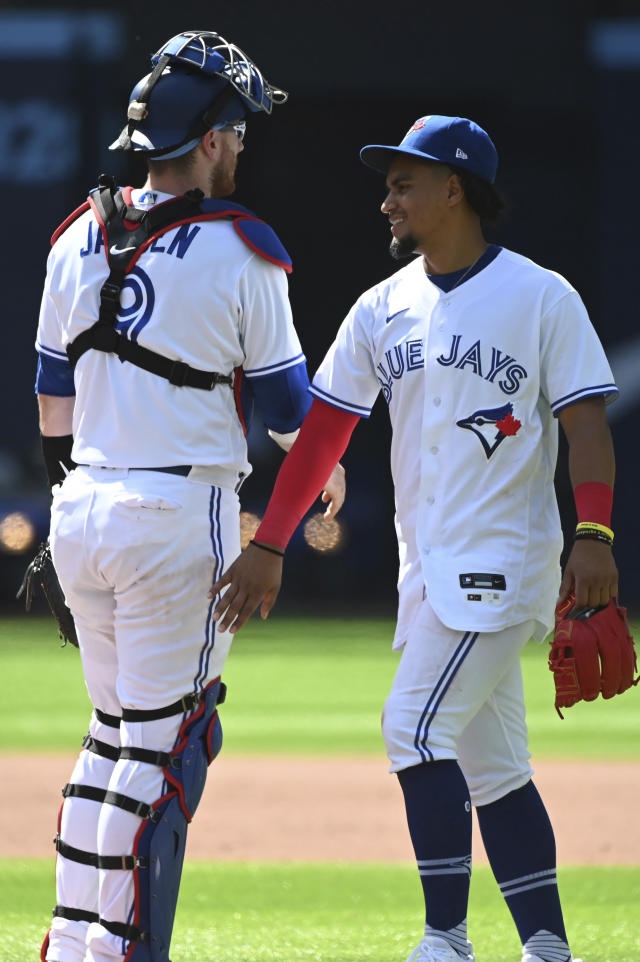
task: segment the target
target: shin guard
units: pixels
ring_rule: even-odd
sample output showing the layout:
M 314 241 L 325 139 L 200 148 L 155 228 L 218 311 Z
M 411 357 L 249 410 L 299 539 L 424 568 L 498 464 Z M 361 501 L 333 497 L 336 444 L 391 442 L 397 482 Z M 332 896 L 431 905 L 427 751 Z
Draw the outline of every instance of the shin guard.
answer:
M 101 918 L 99 923 L 110 932 L 129 942 L 123 962 L 169 962 L 169 948 L 176 910 L 188 825 L 200 801 L 206 780 L 208 766 L 220 751 L 222 740 L 222 731 L 216 705 L 224 700 L 225 686 L 217 679 L 210 683 L 200 697 L 196 711 L 182 723 L 175 748 L 169 753 L 157 752 L 136 748 L 122 748 L 120 757 L 157 765 L 163 769 L 168 791 L 151 806 L 152 814 L 144 818 L 135 837 L 132 855 L 125 857 L 127 864 L 122 866 L 133 870 L 135 893 L 133 911 L 129 923 L 111 921 Z M 122 715 L 134 720 L 136 715 L 149 717 L 153 714 L 125 710 Z

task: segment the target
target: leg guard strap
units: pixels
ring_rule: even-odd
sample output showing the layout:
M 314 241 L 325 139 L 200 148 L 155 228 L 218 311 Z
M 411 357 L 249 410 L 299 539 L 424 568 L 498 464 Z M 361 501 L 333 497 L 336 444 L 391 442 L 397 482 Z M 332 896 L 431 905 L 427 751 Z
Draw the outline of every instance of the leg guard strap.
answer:
M 99 918 L 98 914 L 93 912 L 66 906 L 56 905 L 52 913 L 54 917 L 61 917 L 73 921 L 84 921 L 90 923 L 98 922 Z
M 113 805 L 121 808 L 144 819 L 159 821 L 159 816 L 152 806 L 117 792 L 101 789 L 91 786 L 79 785 L 68 783 L 62 790 L 63 797 L 78 797 Z
M 121 720 L 120 717 L 112 715 L 94 707 L 94 713 L 98 721 L 108 727 L 119 729 Z
M 83 738 L 82 747 L 86 750 L 98 755 L 109 759 L 113 761 L 118 761 L 120 749 L 105 742 L 94 738 L 89 733 Z
M 119 922 L 113 922 L 99 917 L 99 922 L 103 927 L 116 936 L 131 942 L 140 942 L 145 943 L 149 941 L 149 933 L 141 931 L 138 927 Z
M 186 713 L 191 711 L 202 703 L 209 688 L 202 692 L 193 692 L 187 694 L 175 702 L 161 708 L 148 710 L 128 709 L 123 709 L 122 717 L 123 721 L 139 722 L 150 721 L 169 717 L 176 714 Z M 226 699 L 226 686 L 220 682 L 216 704 L 221 704 Z
M 129 870 L 148 867 L 148 862 L 146 858 L 137 855 L 107 856 L 101 856 L 96 853 L 79 849 L 67 844 L 58 835 L 53 839 L 57 852 L 65 858 L 100 869 Z
M 139 761 L 162 768 L 168 767 L 177 768 L 181 767 L 181 758 L 173 756 L 169 753 L 133 747 L 124 747 L 120 749 L 119 759 Z

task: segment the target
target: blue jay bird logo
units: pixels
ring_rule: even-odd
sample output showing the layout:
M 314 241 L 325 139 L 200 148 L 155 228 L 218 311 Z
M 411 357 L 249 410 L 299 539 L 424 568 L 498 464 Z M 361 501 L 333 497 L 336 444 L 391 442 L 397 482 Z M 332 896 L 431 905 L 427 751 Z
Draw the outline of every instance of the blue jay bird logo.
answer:
M 479 409 L 469 416 L 456 422 L 457 426 L 471 431 L 479 438 L 488 460 L 506 437 L 516 435 L 521 426 L 521 422 L 513 417 L 513 406 L 510 402 L 500 407 L 488 409 Z

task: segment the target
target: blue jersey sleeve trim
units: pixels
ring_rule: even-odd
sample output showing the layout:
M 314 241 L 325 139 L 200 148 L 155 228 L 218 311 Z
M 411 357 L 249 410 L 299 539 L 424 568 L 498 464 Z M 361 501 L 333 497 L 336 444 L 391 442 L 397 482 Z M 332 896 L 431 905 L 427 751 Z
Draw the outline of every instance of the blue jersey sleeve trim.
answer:
M 36 346 L 37 351 L 41 354 L 46 354 L 52 357 L 66 360 L 67 356 L 66 352 L 59 351 L 41 343 L 37 341 Z
M 591 397 L 604 395 L 606 403 L 612 402 L 618 396 L 619 391 L 615 384 L 596 385 L 573 392 L 556 400 L 551 405 L 552 412 L 556 415 L 565 408 L 581 400 Z
M 268 365 L 264 367 L 245 370 L 244 373 L 247 378 L 254 378 L 281 372 L 287 368 L 295 366 L 302 363 L 306 360 L 304 354 L 300 353 L 294 357 L 272 365 Z
M 63 397 L 70 397 L 75 396 L 74 374 L 70 363 L 66 357 L 64 359 L 41 353 L 39 355 L 35 387 L 36 394 Z
M 365 418 L 369 417 L 371 413 L 371 408 L 369 408 L 348 402 L 334 396 L 322 390 L 316 385 L 312 384 L 309 389 L 311 394 L 334 407 Z
M 310 386 L 305 362 L 278 372 L 251 379 L 251 392 L 261 412 L 264 422 L 269 429 L 280 434 L 287 434 L 299 428 L 311 404 L 311 400 L 308 390 Z

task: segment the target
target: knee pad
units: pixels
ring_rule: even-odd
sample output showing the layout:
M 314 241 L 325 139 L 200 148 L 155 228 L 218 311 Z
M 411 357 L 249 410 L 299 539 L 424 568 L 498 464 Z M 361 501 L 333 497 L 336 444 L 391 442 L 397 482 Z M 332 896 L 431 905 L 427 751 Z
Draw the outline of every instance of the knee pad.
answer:
M 219 753 L 222 743 L 222 730 L 216 706 L 224 700 L 225 686 L 216 678 L 203 692 L 196 710 L 181 726 L 175 748 L 169 753 L 154 752 L 145 749 L 123 748 L 120 757 L 161 766 L 169 790 L 151 806 L 152 812 L 143 820 L 135 838 L 132 855 L 127 857 L 127 867 L 134 871 L 135 900 L 130 924 L 100 919 L 100 923 L 110 932 L 130 942 L 124 962 L 169 962 L 169 949 L 176 909 L 188 827 L 200 801 L 205 785 L 208 766 Z M 137 712 L 124 709 L 124 720 L 143 720 L 162 716 L 152 712 Z

